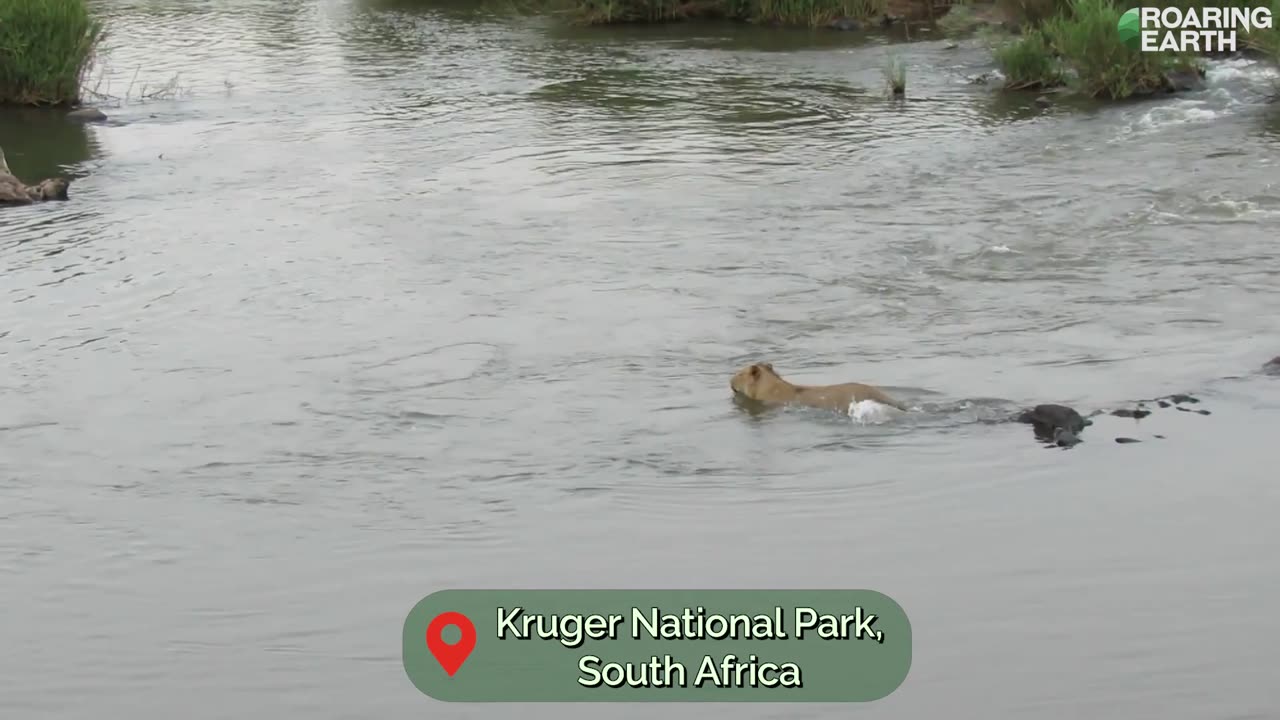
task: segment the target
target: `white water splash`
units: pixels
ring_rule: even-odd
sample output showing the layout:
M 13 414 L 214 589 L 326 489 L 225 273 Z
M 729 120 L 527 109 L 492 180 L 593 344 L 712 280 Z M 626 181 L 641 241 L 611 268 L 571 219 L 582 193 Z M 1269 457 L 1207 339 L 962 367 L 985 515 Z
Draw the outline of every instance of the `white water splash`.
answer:
M 1268 79 L 1280 76 L 1279 72 L 1268 64 L 1254 60 L 1241 58 L 1208 63 L 1206 67 L 1206 80 L 1208 84 L 1215 85 L 1231 80 L 1246 80 L 1250 81 Z
M 1192 214 L 1193 217 L 1206 217 L 1223 216 L 1236 219 L 1255 218 L 1270 218 L 1280 215 L 1280 207 L 1273 203 L 1268 206 L 1253 200 L 1239 200 L 1224 198 L 1207 201 L 1200 207 L 1195 209 Z
M 1134 129 L 1140 131 L 1151 131 L 1178 125 L 1208 123 L 1226 113 L 1226 109 L 1216 109 L 1205 107 L 1206 103 L 1202 101 L 1184 100 L 1164 106 L 1151 109 L 1138 118 L 1134 125 Z
M 1125 113 L 1131 120 L 1120 129 L 1119 136 L 1107 142 L 1124 142 L 1135 136 L 1152 134 L 1172 127 L 1186 125 L 1207 125 L 1220 118 L 1239 112 L 1242 108 L 1256 104 L 1259 91 L 1273 87 L 1280 73 L 1269 65 L 1248 59 L 1206 62 L 1205 90 L 1183 94 L 1175 99 L 1160 102 L 1156 107 L 1134 113 Z
M 853 401 L 849 406 L 848 413 L 854 423 L 863 424 L 877 424 L 891 420 L 896 409 L 873 400 Z

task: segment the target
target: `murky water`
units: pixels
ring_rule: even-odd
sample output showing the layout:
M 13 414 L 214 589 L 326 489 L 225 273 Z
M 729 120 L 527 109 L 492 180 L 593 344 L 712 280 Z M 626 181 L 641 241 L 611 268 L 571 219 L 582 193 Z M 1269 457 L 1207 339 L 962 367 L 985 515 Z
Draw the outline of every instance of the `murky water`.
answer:
M 656 706 L 543 707 L 443 705 L 419 695 L 400 669 L 400 624 L 420 597 L 447 587 L 871 587 L 899 599 L 914 623 L 915 657 L 909 680 L 891 697 L 867 706 L 666 706 L 666 717 L 1264 718 L 1275 714 L 1276 542 L 1275 424 L 1280 417 L 1280 382 L 1255 371 L 1280 349 L 1280 253 L 1275 242 L 1280 110 L 1266 102 L 1275 75 L 1246 63 L 1216 64 L 1205 92 L 1148 103 L 1043 109 L 964 82 L 990 66 L 981 48 L 714 27 L 583 31 L 344 1 L 100 2 L 114 45 L 98 91 L 129 98 L 107 126 L 78 128 L 36 113 L 0 113 L 0 141 L 19 175 L 75 174 L 71 202 L 5 210 L 0 217 L 0 673 L 5 717 L 650 717 Z M 803 382 L 869 381 L 929 409 L 894 423 L 866 426 L 799 410 L 752 418 L 730 402 L 728 376 L 756 358 Z M 1069 453 L 1037 446 L 1027 426 L 978 422 L 1025 403 L 1060 400 L 1090 410 L 1172 391 L 1197 392 L 1212 416 L 1162 411 L 1140 423 L 1104 416 Z M 909 62 L 909 102 L 886 101 L 881 70 L 891 51 Z

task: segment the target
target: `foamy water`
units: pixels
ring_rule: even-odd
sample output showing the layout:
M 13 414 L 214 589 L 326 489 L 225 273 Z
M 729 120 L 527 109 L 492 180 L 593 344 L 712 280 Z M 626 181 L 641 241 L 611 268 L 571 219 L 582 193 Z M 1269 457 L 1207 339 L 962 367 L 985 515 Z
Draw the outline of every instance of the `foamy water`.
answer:
M 1203 90 L 1179 94 L 1176 98 L 1126 113 L 1132 119 L 1120 128 L 1119 136 L 1114 141 L 1122 141 L 1136 135 L 1147 135 L 1183 125 L 1209 125 L 1226 116 L 1248 111 L 1267 103 L 1272 94 L 1279 90 L 1277 70 L 1269 66 L 1247 58 L 1207 62 Z
M 896 408 L 871 400 L 850 403 L 848 412 L 853 422 L 861 424 L 877 424 L 889 421 L 899 412 Z
M 1244 80 L 1251 83 L 1272 79 L 1280 78 L 1280 73 L 1274 68 L 1258 61 L 1242 58 L 1211 62 L 1206 67 L 1206 80 L 1210 85 L 1214 85 L 1233 80 Z

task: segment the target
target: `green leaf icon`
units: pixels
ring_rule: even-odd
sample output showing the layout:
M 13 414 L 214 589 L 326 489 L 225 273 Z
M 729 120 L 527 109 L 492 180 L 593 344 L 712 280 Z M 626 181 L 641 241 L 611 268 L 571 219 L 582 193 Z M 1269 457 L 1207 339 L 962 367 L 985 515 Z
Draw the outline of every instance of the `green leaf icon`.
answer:
M 1141 25 L 1138 8 L 1131 8 L 1121 15 L 1117 25 L 1119 38 L 1124 45 L 1130 49 L 1135 50 L 1139 49 L 1141 44 Z

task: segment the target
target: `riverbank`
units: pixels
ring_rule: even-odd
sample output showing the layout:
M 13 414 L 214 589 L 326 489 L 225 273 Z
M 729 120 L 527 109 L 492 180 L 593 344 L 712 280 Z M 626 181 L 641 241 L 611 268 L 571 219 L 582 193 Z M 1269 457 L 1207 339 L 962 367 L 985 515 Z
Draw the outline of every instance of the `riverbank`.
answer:
M 33 105 L 75 105 L 80 99 L 83 81 L 103 34 L 102 24 L 91 15 L 84 0 L 0 0 L 0 104 Z

